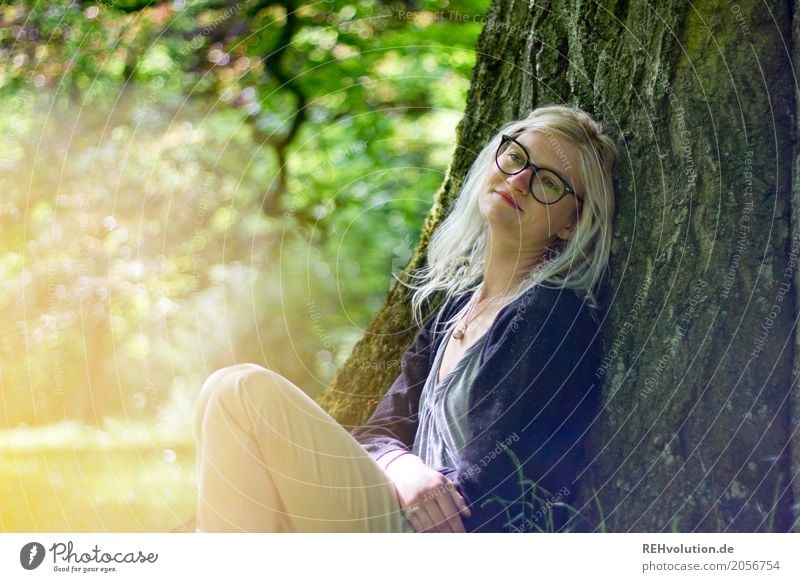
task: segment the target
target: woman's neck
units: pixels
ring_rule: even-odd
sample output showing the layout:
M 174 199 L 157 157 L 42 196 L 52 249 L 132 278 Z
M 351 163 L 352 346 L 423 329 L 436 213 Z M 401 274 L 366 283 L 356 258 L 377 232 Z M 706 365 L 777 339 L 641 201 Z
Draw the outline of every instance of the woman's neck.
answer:
M 478 292 L 477 302 L 480 303 L 494 298 L 512 295 L 518 290 L 521 282 L 530 271 L 543 261 L 547 249 L 535 251 L 525 254 L 518 254 L 489 248 L 487 251 L 482 284 Z

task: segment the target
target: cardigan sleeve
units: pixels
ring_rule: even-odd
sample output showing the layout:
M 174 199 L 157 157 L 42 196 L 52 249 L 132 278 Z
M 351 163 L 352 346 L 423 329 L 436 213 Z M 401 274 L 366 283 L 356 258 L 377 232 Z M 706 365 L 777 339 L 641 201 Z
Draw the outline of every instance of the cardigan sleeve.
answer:
M 397 450 L 411 451 L 419 422 L 418 409 L 421 392 L 424 386 L 429 370 L 433 338 L 432 329 L 435 318 L 422 327 L 412 343 L 402 356 L 400 373 L 377 406 L 365 425 L 357 427 L 351 431 L 351 435 L 357 440 L 372 458 L 376 461 L 389 452 Z
M 455 471 L 445 473 L 465 498 L 473 514 L 463 519 L 466 531 L 493 532 L 547 530 L 555 502 L 572 500 L 576 491 L 574 481 L 583 461 L 582 443 L 596 412 L 599 390 L 593 373 L 599 363 L 599 336 L 588 312 L 571 290 L 539 289 L 492 333 L 484 360 L 471 388 L 467 445 L 462 449 Z

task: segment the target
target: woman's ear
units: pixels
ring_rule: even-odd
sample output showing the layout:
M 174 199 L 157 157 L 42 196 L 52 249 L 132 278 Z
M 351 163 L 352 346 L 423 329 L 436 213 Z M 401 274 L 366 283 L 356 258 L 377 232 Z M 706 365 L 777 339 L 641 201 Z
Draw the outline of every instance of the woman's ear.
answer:
M 569 240 L 575 231 L 576 222 L 570 222 L 560 229 L 556 234 L 557 238 L 564 240 Z

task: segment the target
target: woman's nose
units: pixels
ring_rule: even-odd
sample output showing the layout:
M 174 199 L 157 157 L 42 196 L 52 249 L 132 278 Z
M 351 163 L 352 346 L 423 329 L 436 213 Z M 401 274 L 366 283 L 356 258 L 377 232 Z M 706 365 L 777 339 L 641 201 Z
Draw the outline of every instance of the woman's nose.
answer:
M 525 195 L 529 194 L 529 192 L 532 168 L 529 167 L 518 173 L 507 177 L 506 178 L 507 183 L 518 191 Z

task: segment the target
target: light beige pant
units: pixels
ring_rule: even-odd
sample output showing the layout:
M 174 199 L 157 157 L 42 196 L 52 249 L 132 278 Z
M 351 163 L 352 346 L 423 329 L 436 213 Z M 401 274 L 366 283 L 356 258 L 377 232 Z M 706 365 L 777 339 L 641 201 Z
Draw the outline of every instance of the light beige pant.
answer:
M 414 532 L 413 528 L 404 516 L 393 488 L 384 472 L 349 433 L 298 387 L 279 374 L 254 364 L 241 364 L 218 370 L 208 377 L 201 390 L 196 411 L 198 497 L 197 526 L 198 531 L 289 532 Z

